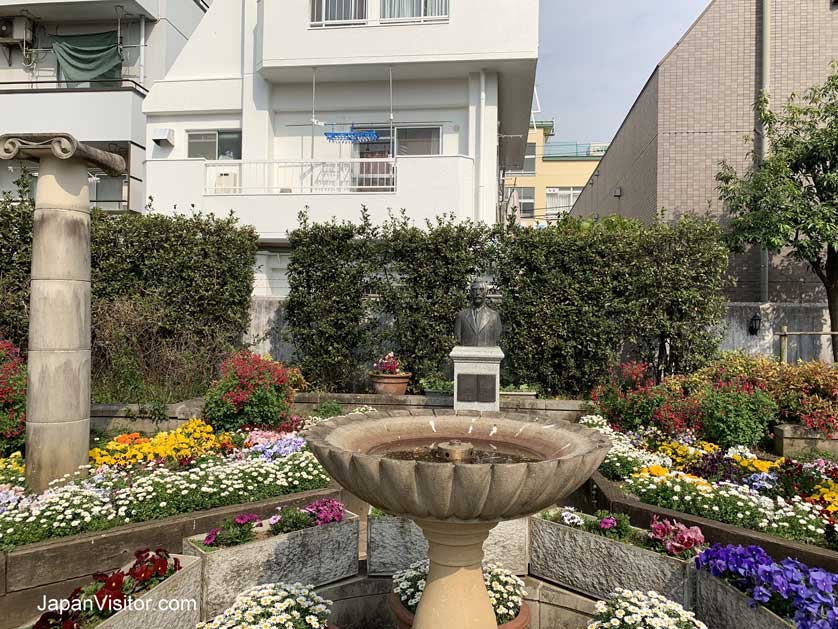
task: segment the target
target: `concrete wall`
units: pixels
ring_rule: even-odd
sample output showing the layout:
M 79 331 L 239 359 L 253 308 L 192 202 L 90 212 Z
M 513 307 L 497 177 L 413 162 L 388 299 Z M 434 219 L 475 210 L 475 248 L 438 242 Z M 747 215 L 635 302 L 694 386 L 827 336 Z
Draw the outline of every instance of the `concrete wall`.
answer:
M 606 153 L 602 158 L 572 210 L 575 215 L 587 216 L 616 214 L 648 221 L 654 217 L 659 205 L 657 198 L 658 174 L 657 170 L 658 146 L 659 74 L 655 72 L 644 87 Z

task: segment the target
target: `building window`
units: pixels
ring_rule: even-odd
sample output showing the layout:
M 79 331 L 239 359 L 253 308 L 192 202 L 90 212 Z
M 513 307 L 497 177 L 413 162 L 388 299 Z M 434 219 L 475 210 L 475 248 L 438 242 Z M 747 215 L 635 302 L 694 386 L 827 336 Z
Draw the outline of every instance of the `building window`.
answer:
M 367 0 L 311 0 L 311 26 L 321 27 L 326 26 L 361 24 L 365 23 L 367 19 Z
M 381 0 L 381 20 L 386 21 L 419 21 L 444 19 L 448 17 L 448 10 L 449 0 Z
M 188 158 L 203 158 L 207 160 L 241 160 L 242 131 L 203 131 L 187 133 Z
M 513 192 L 517 192 L 518 196 L 518 204 L 519 214 L 521 218 L 533 218 L 535 209 L 535 187 L 513 187 L 509 188 L 509 192 L 507 199 L 511 196 Z
M 396 129 L 396 147 L 398 156 L 408 156 L 439 155 L 441 151 L 441 130 L 439 127 L 415 128 L 410 128 L 405 127 Z
M 578 187 L 556 187 L 547 189 L 547 211 L 548 215 L 557 216 L 563 214 L 569 213 L 584 188 Z
M 534 174 L 536 171 L 536 143 L 527 143 L 523 166 L 519 173 Z

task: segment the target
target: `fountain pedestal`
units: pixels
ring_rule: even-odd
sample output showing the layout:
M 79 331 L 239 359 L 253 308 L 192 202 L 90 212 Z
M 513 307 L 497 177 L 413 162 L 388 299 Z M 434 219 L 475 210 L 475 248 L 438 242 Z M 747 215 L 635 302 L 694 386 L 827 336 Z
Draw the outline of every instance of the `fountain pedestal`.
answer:
M 483 579 L 483 545 L 491 530 L 496 526 L 496 522 L 462 523 L 416 520 L 428 541 L 429 574 L 413 625 L 414 629 L 439 629 L 446 627 L 461 629 L 496 629 L 497 625 L 494 612 Z
M 454 411 L 467 411 L 498 412 L 500 407 L 500 363 L 504 357 L 503 351 L 498 347 L 455 346 L 449 355 L 454 363 Z

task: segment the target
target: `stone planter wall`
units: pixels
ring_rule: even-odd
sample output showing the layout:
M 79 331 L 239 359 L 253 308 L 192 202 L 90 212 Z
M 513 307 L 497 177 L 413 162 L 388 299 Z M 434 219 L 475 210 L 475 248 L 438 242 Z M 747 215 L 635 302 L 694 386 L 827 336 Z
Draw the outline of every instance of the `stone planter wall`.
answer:
M 747 596 L 724 581 L 712 576 L 706 570 L 696 572 L 696 591 L 695 614 L 711 628 L 734 627 L 738 629 L 787 629 L 795 627 L 761 606 L 752 607 Z
M 367 537 L 367 573 L 372 576 L 390 576 L 427 557 L 428 545 L 419 527 L 411 520 L 390 516 L 368 518 Z M 498 564 L 518 575 L 526 575 L 528 571 L 529 549 L 529 526 L 526 518 L 499 523 L 493 530 L 484 545 L 485 562 Z
M 246 544 L 209 551 L 201 544 L 204 534 L 184 539 L 184 553 L 200 557 L 202 561 L 203 617 L 209 619 L 231 606 L 238 594 L 247 589 L 262 584 L 281 582 L 299 582 L 316 587 L 351 577 L 358 573 L 359 518 L 354 514 L 345 511 L 344 521 L 319 527 L 313 527 L 282 535 L 268 537 Z
M 819 567 L 834 572 L 838 572 L 838 552 L 824 548 L 792 541 L 757 531 L 726 524 L 716 521 L 640 502 L 637 498 L 624 493 L 618 485 L 596 472 L 585 487 L 586 501 L 595 508 L 628 515 L 633 525 L 642 528 L 647 528 L 653 514 L 661 518 L 676 519 L 690 526 L 700 527 L 708 543 L 751 545 L 759 545 L 778 562 L 787 557 L 794 557 L 812 567 Z
M 192 629 L 200 620 L 201 582 L 201 567 L 199 558 L 181 555 L 177 555 L 182 565 L 181 569 L 161 583 L 141 596 L 132 608 L 123 610 L 98 625 L 96 629 L 147 629 L 151 627 L 164 627 L 168 629 Z M 165 601 L 166 607 L 161 610 L 160 601 Z M 127 570 L 133 564 L 128 564 L 123 568 Z M 183 608 L 178 609 L 175 604 Z
M 530 571 L 532 575 L 593 597 L 604 598 L 620 587 L 635 590 L 655 590 L 688 609 L 693 605 L 693 580 L 688 562 L 665 556 L 658 553 L 543 519 L 537 516 L 530 519 L 532 548 L 530 564 Z
M 834 438 L 825 437 L 819 433 L 804 426 L 795 424 L 784 424 L 775 426 L 774 433 L 775 452 L 781 456 L 793 456 L 807 450 L 816 449 L 838 455 L 838 437 Z
M 79 586 L 87 584 L 94 573 L 113 570 L 123 565 L 131 559 L 137 549 L 163 547 L 173 553 L 181 553 L 184 538 L 215 527 L 228 517 L 244 511 L 257 513 L 265 517 L 275 512 L 278 506 L 303 505 L 322 498 L 341 498 L 341 490 L 332 488 L 288 495 L 258 502 L 219 508 L 175 516 L 159 520 L 127 525 L 100 532 L 66 537 L 24 546 L 0 556 L 0 629 L 15 629 L 32 617 L 37 606 L 44 598 L 60 598 Z

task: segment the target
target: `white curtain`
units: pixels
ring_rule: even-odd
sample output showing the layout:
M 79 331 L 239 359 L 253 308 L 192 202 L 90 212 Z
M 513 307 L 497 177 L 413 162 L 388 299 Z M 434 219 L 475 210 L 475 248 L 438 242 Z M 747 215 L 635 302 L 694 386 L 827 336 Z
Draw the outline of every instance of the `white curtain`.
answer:
M 422 13 L 422 4 L 423 0 L 381 0 L 381 15 L 383 19 L 411 18 L 416 17 L 421 17 Z
M 448 8 L 449 0 L 424 0 L 425 4 L 425 15 L 431 17 L 445 16 L 448 15 Z

